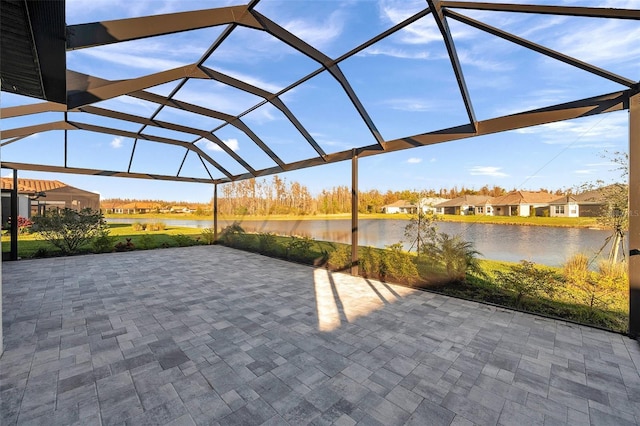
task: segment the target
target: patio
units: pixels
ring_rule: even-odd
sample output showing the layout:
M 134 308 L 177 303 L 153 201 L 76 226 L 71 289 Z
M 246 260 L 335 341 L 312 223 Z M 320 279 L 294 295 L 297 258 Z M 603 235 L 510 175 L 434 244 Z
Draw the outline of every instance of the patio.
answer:
M 294 264 L 218 246 L 195 247 L 11 262 L 2 264 L 5 350 L 0 362 L 1 424 L 173 424 L 242 424 L 435 425 L 506 424 L 640 424 L 640 344 L 621 335 L 383 283 Z

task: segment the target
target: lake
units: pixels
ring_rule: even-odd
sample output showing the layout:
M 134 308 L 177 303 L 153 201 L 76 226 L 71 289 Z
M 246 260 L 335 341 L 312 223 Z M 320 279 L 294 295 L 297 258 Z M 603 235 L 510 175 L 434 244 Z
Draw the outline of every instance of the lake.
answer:
M 476 249 L 482 253 L 483 258 L 508 261 L 518 261 L 523 259 L 553 266 L 559 266 L 575 253 L 581 252 L 590 256 L 598 252 L 609 235 L 609 231 L 581 228 L 504 225 L 450 222 L 438 222 L 438 231 L 452 235 L 459 234 L 465 240 L 474 242 Z M 292 235 L 308 237 L 318 240 L 347 243 L 351 243 L 351 219 L 337 219 L 335 220 L 285 220 L 269 221 L 243 220 L 240 225 L 248 232 L 271 232 L 282 235 Z M 409 249 L 411 241 L 404 237 L 404 229 L 408 221 L 396 219 L 361 219 L 359 223 L 359 244 L 381 248 L 402 241 L 405 249 Z M 213 226 L 213 220 L 108 219 L 112 223 L 155 222 L 160 221 L 169 226 L 179 226 L 205 228 Z M 222 220 L 218 221 L 220 229 L 230 225 L 232 221 Z M 608 254 L 608 246 L 603 253 Z

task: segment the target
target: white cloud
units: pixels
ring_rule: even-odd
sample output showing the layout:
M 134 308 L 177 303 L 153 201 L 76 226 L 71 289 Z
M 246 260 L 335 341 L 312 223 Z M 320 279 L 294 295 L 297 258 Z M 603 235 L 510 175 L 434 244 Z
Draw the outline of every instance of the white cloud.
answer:
M 280 91 L 284 87 L 278 84 L 269 82 L 257 77 L 247 74 L 233 70 L 225 69 L 216 66 L 216 71 L 242 81 L 253 86 L 263 89 L 272 93 L 276 93 Z
M 263 99 L 215 81 L 207 81 L 203 85 L 198 81 L 195 85 L 189 86 L 186 85 L 176 94 L 175 99 L 201 106 L 233 115 L 237 114 L 256 104 Z
M 586 175 L 593 174 L 594 172 L 594 170 L 590 169 L 582 169 L 578 170 L 574 170 L 573 174 L 574 173 L 577 174 Z
M 391 47 L 381 47 L 375 45 L 363 51 L 358 53 L 357 56 L 382 55 L 402 59 L 441 59 L 439 58 L 433 58 L 429 51 L 424 50 L 408 51 L 410 50 Z
M 417 164 L 422 162 L 422 159 L 420 158 L 412 157 L 407 160 L 407 163 L 412 164 Z
M 565 27 L 566 34 L 551 40 L 558 49 L 562 52 L 580 59 L 584 61 L 605 64 L 630 61 L 640 55 L 640 27 L 634 22 L 612 19 L 595 22 L 589 25 L 582 25 L 579 31 L 569 26 Z M 627 76 L 637 78 L 637 75 Z
M 467 65 L 473 66 L 480 69 L 490 71 L 498 71 L 502 72 L 507 71 L 513 69 L 513 64 L 509 62 L 503 61 L 502 62 L 485 59 L 476 55 L 472 52 L 468 50 L 464 49 L 458 49 L 457 51 L 459 60 L 462 64 Z
M 516 132 L 523 134 L 532 134 L 539 135 L 543 143 L 550 145 L 563 145 L 570 146 L 574 148 L 602 148 L 613 147 L 616 143 L 628 140 L 628 118 L 626 114 L 612 113 L 584 119 L 550 123 L 525 129 L 521 129 Z
M 177 68 L 186 64 L 185 63 L 169 59 L 160 59 L 149 56 L 152 51 L 144 52 L 140 51 L 136 52 L 134 51 L 130 53 L 100 50 L 86 49 L 78 52 L 81 54 L 104 61 L 134 68 L 156 71 Z
M 122 147 L 123 142 L 123 138 L 121 137 L 115 137 L 110 143 L 111 147 L 115 148 L 117 149 Z
M 325 48 L 338 37 L 342 34 L 344 26 L 344 17 L 342 12 L 338 10 L 332 13 L 327 19 L 322 22 L 311 22 L 307 20 L 298 19 L 290 21 L 282 26 L 304 41 L 319 49 Z
M 209 140 L 203 140 L 199 142 L 198 141 L 197 145 L 202 146 L 207 150 L 212 151 L 217 151 L 219 152 L 223 150 L 219 145 Z M 233 138 L 227 139 L 222 141 L 226 145 L 234 152 L 239 150 L 239 143 L 237 139 Z
M 392 109 L 396 110 L 412 112 L 417 112 L 432 111 L 438 107 L 429 102 L 426 102 L 422 99 L 418 99 L 406 98 L 404 99 L 391 99 L 383 102 L 383 104 L 388 106 Z
M 505 173 L 500 171 L 502 168 L 500 167 L 488 166 L 474 166 L 469 169 L 471 175 L 499 177 L 504 177 L 509 176 Z

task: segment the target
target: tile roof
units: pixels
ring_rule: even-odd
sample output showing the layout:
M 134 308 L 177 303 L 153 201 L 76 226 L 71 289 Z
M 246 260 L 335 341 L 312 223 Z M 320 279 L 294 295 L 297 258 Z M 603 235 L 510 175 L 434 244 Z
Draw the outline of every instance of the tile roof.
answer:
M 494 198 L 490 200 L 492 205 L 508 205 L 527 204 L 550 203 L 558 199 L 559 196 L 545 192 L 519 191 L 514 191 L 502 196 Z
M 62 182 L 55 180 L 46 180 L 30 179 L 18 178 L 18 192 L 34 193 L 37 192 L 44 192 L 69 186 Z M 2 189 L 13 189 L 13 178 L 1 178 L 2 184 Z
M 388 204 L 382 207 L 416 207 L 415 204 L 409 202 L 405 200 L 399 200 L 393 203 L 389 204 Z
M 450 207 L 466 205 L 483 205 L 489 201 L 492 197 L 480 195 L 465 195 L 449 200 L 445 201 L 436 205 L 438 207 Z

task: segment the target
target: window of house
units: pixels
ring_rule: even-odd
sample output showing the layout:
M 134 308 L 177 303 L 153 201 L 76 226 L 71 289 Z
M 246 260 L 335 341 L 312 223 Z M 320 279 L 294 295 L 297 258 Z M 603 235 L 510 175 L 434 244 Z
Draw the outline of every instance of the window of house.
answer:
M 556 205 L 555 208 L 555 213 L 558 214 L 564 214 L 565 210 L 564 209 L 564 205 Z
M 477 207 L 478 214 L 479 213 L 483 213 L 483 207 Z

